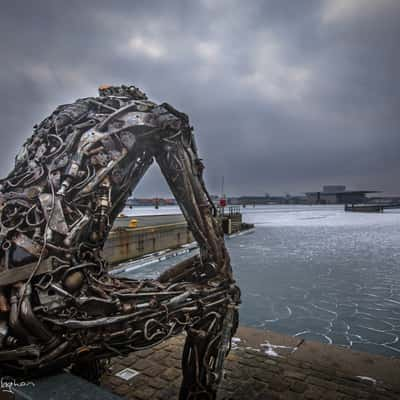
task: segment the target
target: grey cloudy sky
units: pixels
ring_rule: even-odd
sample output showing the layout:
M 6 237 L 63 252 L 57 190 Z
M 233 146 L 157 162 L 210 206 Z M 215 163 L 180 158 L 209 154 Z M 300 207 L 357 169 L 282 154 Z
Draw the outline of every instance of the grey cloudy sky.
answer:
M 14 155 L 35 124 L 47 115 L 59 104 L 73 101 L 77 98 L 95 95 L 99 84 L 133 84 L 143 89 L 152 100 L 169 102 L 189 115 L 194 126 L 201 155 L 206 163 L 206 180 L 212 192 L 220 192 L 221 175 L 225 176 L 227 194 L 299 193 L 320 188 L 324 184 L 345 184 L 352 188 L 377 189 L 400 194 L 400 119 L 399 80 L 400 0 L 300 0 L 220 1 L 216 0 L 182 1 L 88 1 L 2 1 L 0 17 L 0 83 L 2 90 L 0 109 L 1 124 L 0 173 L 4 176 L 12 167 Z M 135 194 L 144 196 L 166 194 L 168 190 L 154 167 Z

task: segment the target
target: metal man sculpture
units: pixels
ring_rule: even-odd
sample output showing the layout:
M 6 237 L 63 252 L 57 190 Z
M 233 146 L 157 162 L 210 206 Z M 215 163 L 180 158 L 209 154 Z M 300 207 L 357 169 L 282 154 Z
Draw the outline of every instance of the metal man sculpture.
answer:
M 237 309 L 240 293 L 234 282 L 222 231 L 216 219 L 213 206 L 202 179 L 203 164 L 199 158 L 188 117 L 166 103 L 159 105 L 149 101 L 143 92 L 132 86 L 110 87 L 99 88 L 99 96 L 80 99 L 74 103 L 60 106 L 47 118 L 34 128 L 34 132 L 17 155 L 13 171 L 0 182 L 0 240 L 1 252 L 0 287 L 0 370 L 13 374 L 48 373 L 59 367 L 85 364 L 151 347 L 185 330 L 187 334 L 182 360 L 183 379 L 180 399 L 214 399 L 222 371 L 223 361 L 229 350 L 231 338 L 237 326 Z M 200 254 L 169 269 L 156 280 L 142 280 L 118 279 L 109 275 L 101 251 L 114 220 L 123 208 L 126 200 L 154 159 L 157 161 L 200 247 Z

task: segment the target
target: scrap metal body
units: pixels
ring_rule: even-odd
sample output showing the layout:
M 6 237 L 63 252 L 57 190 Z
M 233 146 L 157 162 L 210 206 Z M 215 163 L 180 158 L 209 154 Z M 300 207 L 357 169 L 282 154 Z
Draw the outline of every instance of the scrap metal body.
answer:
M 132 86 L 100 88 L 98 97 L 79 99 L 75 103 L 60 106 L 47 118 L 34 128 L 34 133 L 26 142 L 17 157 L 13 171 L 0 182 L 0 236 L 1 256 L 0 279 L 0 370 L 13 374 L 49 373 L 56 368 L 87 363 L 148 348 L 184 331 L 188 334 L 182 359 L 183 377 L 180 399 L 214 399 L 221 376 L 223 360 L 230 348 L 230 340 L 237 326 L 237 307 L 241 295 L 233 280 L 229 256 L 224 244 L 223 233 L 214 215 L 214 209 L 202 179 L 203 164 L 198 157 L 193 133 L 187 116 L 165 103 L 158 105 L 148 100 L 143 92 Z M 155 158 L 159 165 L 200 247 L 200 254 L 169 269 L 156 280 L 119 279 L 107 273 L 107 266 L 100 252 L 114 221 L 123 208 L 126 201 Z

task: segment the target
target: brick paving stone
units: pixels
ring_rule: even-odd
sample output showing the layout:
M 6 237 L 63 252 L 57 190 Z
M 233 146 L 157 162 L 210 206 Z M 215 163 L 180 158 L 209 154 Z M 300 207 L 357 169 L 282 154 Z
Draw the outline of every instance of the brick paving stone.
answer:
M 259 361 L 255 358 L 247 359 L 249 358 L 245 358 L 240 360 L 239 359 L 239 364 L 241 364 L 245 366 L 254 367 L 252 366 L 259 367 Z
M 346 386 L 342 385 L 338 385 L 337 387 L 337 391 L 338 393 L 342 393 L 347 395 L 355 397 L 359 393 L 360 389 L 356 385 L 352 385 L 348 380 L 348 385 Z
M 167 357 L 157 360 L 157 364 L 160 365 L 165 366 L 163 367 L 169 368 L 171 364 L 171 358 L 169 357 L 169 353 L 167 353 L 168 355 Z
M 262 391 L 267 389 L 268 388 L 268 384 L 265 383 L 260 381 L 254 380 L 252 381 L 252 385 L 256 391 L 258 393 Z
M 178 370 L 174 368 L 169 368 L 163 372 L 160 376 L 162 378 L 168 381 L 172 381 L 181 376 L 181 371 Z
M 177 399 L 179 392 L 179 390 L 175 387 L 166 387 L 164 388 L 158 392 L 157 396 L 157 400 L 165 400 L 169 399 L 174 400 L 172 399 Z
M 294 379 L 303 381 L 304 380 L 305 380 L 307 376 L 304 372 L 297 370 L 286 370 L 288 371 L 284 371 L 284 376 L 290 379 Z
M 168 382 L 161 378 L 155 377 L 157 378 L 149 379 L 148 384 L 152 387 L 156 389 L 160 390 L 164 388 L 168 385 Z
M 263 363 L 269 365 L 267 366 L 274 365 L 278 365 L 278 362 L 272 359 L 266 358 L 263 361 Z
M 133 390 L 137 390 L 135 389 L 144 386 L 148 386 L 149 382 L 149 377 L 145 376 L 140 373 L 140 374 L 134 377 L 130 380 L 129 379 L 128 384 L 132 389 Z
M 309 386 L 305 392 L 304 394 L 304 398 L 308 400 L 318 400 L 322 399 L 324 394 L 325 394 L 326 390 L 322 388 L 314 386 Z
M 313 364 L 304 361 L 300 363 L 301 368 L 309 370 L 310 369 L 312 369 Z
M 306 390 L 308 386 L 304 382 L 298 381 L 293 381 L 290 385 L 290 389 L 294 392 L 299 394 L 300 393 L 304 393 Z
M 151 398 L 154 394 L 155 393 L 155 389 L 148 386 L 143 386 L 135 390 L 134 396 L 141 400 L 147 400 Z
M 224 390 L 226 389 L 220 388 L 219 392 L 218 390 L 217 400 L 227 400 L 232 398 L 233 394 L 231 392 Z
M 337 392 L 333 391 L 328 391 L 324 393 L 324 395 L 323 399 L 326 400 L 341 400 L 340 397 Z
M 107 384 L 111 386 L 116 387 L 120 385 L 125 382 L 121 379 L 117 377 L 113 376 L 108 376 L 107 379 Z
M 178 352 L 174 353 L 171 353 L 170 358 L 171 359 L 175 361 L 178 361 L 180 363 L 182 359 L 181 353 L 180 350 L 178 354 Z
M 142 350 L 138 352 L 137 351 L 137 356 L 141 358 L 147 358 L 154 353 L 154 349 L 148 349 L 146 350 Z
M 135 355 L 129 355 L 128 357 L 124 357 L 124 358 L 118 360 L 119 364 L 120 364 L 126 367 L 133 365 L 136 361 L 137 363 L 138 357 Z
M 177 359 L 170 358 L 167 360 L 168 362 L 167 366 L 179 369 L 181 368 L 182 363 L 181 359 L 177 360 Z
M 227 360 L 224 365 L 224 369 L 227 371 L 232 371 L 235 367 L 236 369 L 236 364 L 231 361 L 232 360 Z
M 331 382 L 326 380 L 324 380 L 318 377 L 313 376 L 309 376 L 306 380 L 308 383 L 316 386 L 330 390 L 336 391 L 337 388 L 337 384 L 335 382 Z
M 169 344 L 168 342 L 164 342 L 160 344 L 155 347 L 154 348 L 155 352 L 156 351 L 164 349 L 168 349 L 169 348 Z
M 262 382 L 267 383 L 271 382 L 271 380 L 277 377 L 277 375 L 272 373 L 264 370 L 260 372 L 255 374 L 253 378 Z
M 159 361 L 163 359 L 164 359 L 169 356 L 169 353 L 161 349 L 162 350 L 156 351 L 152 354 L 152 360 L 155 361 Z
M 234 392 L 238 385 L 238 380 L 230 379 L 224 379 L 224 380 L 221 384 L 222 387 L 226 390 L 232 392 Z
M 169 350 L 173 352 L 182 350 L 183 345 L 184 344 L 176 341 L 172 341 L 168 347 Z
M 254 389 L 249 382 L 243 382 L 242 385 L 238 386 L 235 391 L 234 394 L 235 398 L 244 399 L 251 399 L 256 396 L 256 393 Z
M 277 392 L 281 392 L 285 391 L 288 387 L 289 386 L 287 382 L 287 381 L 284 380 L 278 377 L 275 377 L 271 379 L 268 384 L 269 388 Z
M 150 377 L 154 377 L 159 376 L 163 373 L 165 372 L 165 367 L 158 365 L 154 364 L 154 365 L 148 368 L 144 369 L 142 373 Z
M 296 367 L 301 367 L 305 368 L 304 367 L 300 361 L 293 359 L 289 357 L 287 360 L 287 363 Z
M 253 351 L 249 350 L 245 350 L 241 355 L 242 359 L 253 359 L 257 356 L 256 355 Z
M 290 390 L 285 392 L 281 395 L 281 399 L 290 400 L 299 400 L 303 398 L 303 396 L 297 392 L 291 391 Z
M 282 400 L 282 393 L 277 392 L 273 391 L 268 391 L 267 393 L 268 397 L 265 397 L 265 399 L 272 400 Z
M 336 380 L 335 375 L 336 374 L 326 374 L 322 369 L 318 371 L 313 370 L 311 374 L 314 378 L 317 378 L 326 381 Z M 357 383 L 360 381 L 356 380 Z
M 248 367 L 246 368 L 246 372 L 249 378 L 249 379 L 253 379 L 255 375 L 256 375 L 265 371 L 265 369 L 264 368 L 260 368 L 260 364 L 258 367 Z
M 351 400 L 354 398 L 346 395 L 345 395 L 340 395 L 340 400 Z
M 119 395 L 124 395 L 128 393 L 131 389 L 131 388 L 128 384 L 124 383 L 114 387 L 114 392 Z
M 149 368 L 153 367 L 154 363 L 153 363 L 147 359 L 141 359 L 139 360 L 133 364 L 133 368 L 139 371 L 142 371 L 148 368 Z

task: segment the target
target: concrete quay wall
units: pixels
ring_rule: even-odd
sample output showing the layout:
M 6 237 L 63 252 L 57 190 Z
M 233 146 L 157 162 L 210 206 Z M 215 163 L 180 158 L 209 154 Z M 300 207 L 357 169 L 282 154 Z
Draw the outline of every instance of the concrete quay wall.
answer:
M 186 221 L 183 214 L 159 214 L 161 215 L 154 214 L 149 215 L 129 216 L 120 216 L 115 220 L 113 225 L 113 229 L 120 228 L 126 228 L 129 226 L 129 222 L 133 219 L 137 221 L 137 228 L 141 228 L 151 226 L 156 226 L 168 224 L 185 223 Z
M 157 226 L 151 226 L 140 228 L 130 228 L 116 229 L 111 231 L 103 250 L 103 255 L 111 264 L 115 264 L 129 260 L 138 258 L 148 254 L 167 249 L 172 249 L 177 248 L 184 244 L 190 243 L 194 241 L 193 235 L 188 228 L 186 222 L 180 222 L 182 223 L 165 224 Z

